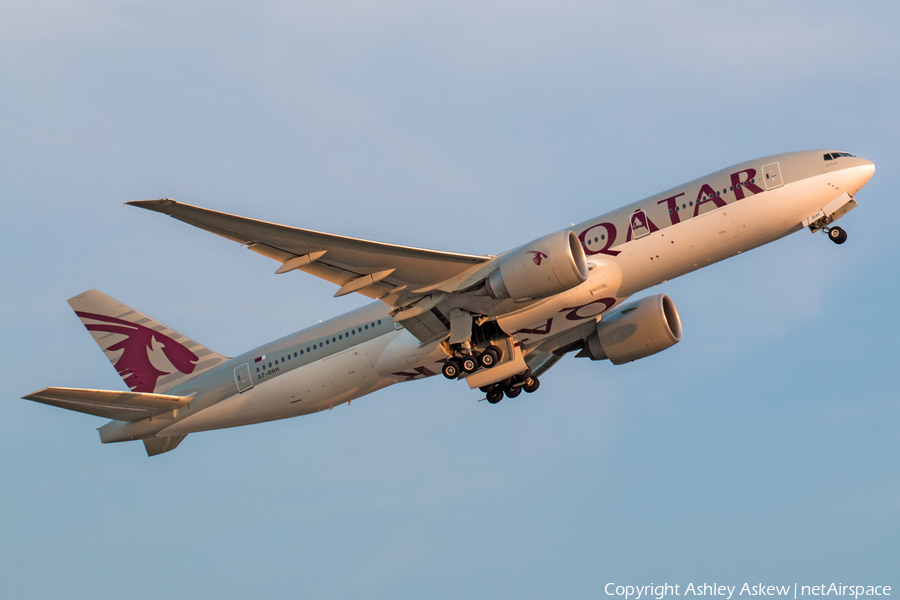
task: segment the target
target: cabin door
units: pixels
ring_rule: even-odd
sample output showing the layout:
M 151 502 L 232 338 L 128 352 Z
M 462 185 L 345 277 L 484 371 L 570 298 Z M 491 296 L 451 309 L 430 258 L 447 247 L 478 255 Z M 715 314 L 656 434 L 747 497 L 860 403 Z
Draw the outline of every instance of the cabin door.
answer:
M 631 215 L 630 222 L 633 239 L 638 239 L 645 236 L 650 233 L 649 222 L 643 210 L 638 209 Z
M 782 186 L 783 182 L 780 170 L 780 166 L 778 162 L 774 162 L 762 167 L 766 189 L 769 190 Z
M 250 371 L 249 363 L 245 363 L 235 368 L 234 375 L 236 385 L 239 392 L 243 392 L 250 389 L 254 386 Z

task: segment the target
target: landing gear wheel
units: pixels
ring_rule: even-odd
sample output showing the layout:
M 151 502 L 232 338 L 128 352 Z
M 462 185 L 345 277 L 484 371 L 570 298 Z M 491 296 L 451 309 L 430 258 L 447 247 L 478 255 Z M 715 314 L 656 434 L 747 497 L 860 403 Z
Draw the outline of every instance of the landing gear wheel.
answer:
M 487 394 L 487 401 L 492 404 L 495 404 L 499 402 L 503 399 L 504 395 L 503 391 L 499 390 L 493 390 Z
M 496 384 L 488 384 L 490 385 L 480 387 L 479 389 L 486 394 L 491 392 L 492 391 L 497 387 Z
M 841 228 L 836 226 L 831 228 L 828 232 L 828 236 L 830 240 L 837 244 L 842 244 L 846 241 L 847 237 L 847 233 Z
M 481 366 L 487 369 L 492 367 L 498 362 L 498 358 L 492 350 L 489 349 L 479 355 L 478 360 Z
M 457 361 L 453 359 L 449 360 L 443 365 L 442 370 L 443 375 L 448 379 L 457 379 L 461 371 L 461 367 Z
M 468 373 L 472 373 L 478 369 L 479 364 L 475 357 L 471 355 L 464 355 L 460 360 L 460 365 L 463 370 Z
M 499 346 L 491 344 L 484 352 L 491 352 L 495 357 L 495 363 L 501 361 L 503 354 L 502 350 Z
M 510 388 L 506 388 L 504 391 L 508 398 L 514 398 L 521 394 L 523 388 L 519 387 L 514 387 Z
M 526 379 L 524 386 L 521 388 L 527 393 L 532 393 L 536 391 L 540 386 L 540 382 L 538 378 L 533 376 L 531 376 Z

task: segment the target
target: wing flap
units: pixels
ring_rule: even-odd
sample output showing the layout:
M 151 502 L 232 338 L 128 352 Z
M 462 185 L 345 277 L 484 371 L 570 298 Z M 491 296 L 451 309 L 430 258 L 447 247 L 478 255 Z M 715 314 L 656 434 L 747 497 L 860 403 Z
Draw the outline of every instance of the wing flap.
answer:
M 299 269 L 342 286 L 358 278 L 392 269 L 392 273 L 382 283 L 363 288 L 362 294 L 376 296 L 385 290 L 404 285 L 414 288 L 433 286 L 488 261 L 492 257 L 451 253 L 382 243 L 286 226 L 247 218 L 180 203 L 169 199 L 127 202 L 127 204 L 166 214 L 181 221 L 242 244 L 246 244 L 251 250 L 283 263 L 301 256 L 324 252 L 319 258 Z
M 64 388 L 48 387 L 25 396 L 23 398 L 48 405 L 120 421 L 132 421 L 169 412 L 187 404 L 193 396 L 176 396 L 160 394 L 72 388 Z

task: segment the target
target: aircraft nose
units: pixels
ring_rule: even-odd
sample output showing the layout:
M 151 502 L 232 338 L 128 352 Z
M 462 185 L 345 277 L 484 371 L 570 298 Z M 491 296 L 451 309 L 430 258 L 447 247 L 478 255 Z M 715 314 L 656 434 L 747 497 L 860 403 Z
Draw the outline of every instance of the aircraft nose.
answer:
M 874 164 L 870 161 L 863 159 L 861 163 L 857 167 L 860 176 L 864 185 L 868 182 L 874 173 L 875 172 L 875 168 Z

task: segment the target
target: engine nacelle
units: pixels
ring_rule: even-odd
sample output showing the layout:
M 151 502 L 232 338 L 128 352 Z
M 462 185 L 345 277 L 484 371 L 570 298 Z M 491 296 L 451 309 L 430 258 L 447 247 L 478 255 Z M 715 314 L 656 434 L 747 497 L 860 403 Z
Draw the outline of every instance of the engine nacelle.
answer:
M 672 300 L 667 295 L 656 295 L 625 305 L 602 319 L 597 325 L 597 329 L 586 341 L 584 349 L 578 356 L 587 356 L 594 360 L 608 359 L 615 364 L 624 364 L 659 352 L 672 346 L 682 339 L 682 328 L 679 316 Z
M 500 259 L 498 267 L 487 279 L 486 286 L 488 292 L 494 299 L 506 299 L 523 300 L 544 298 L 570 289 L 586 281 L 588 274 L 588 268 L 583 248 L 576 234 L 571 231 L 561 231 L 543 237 L 512 251 Z

